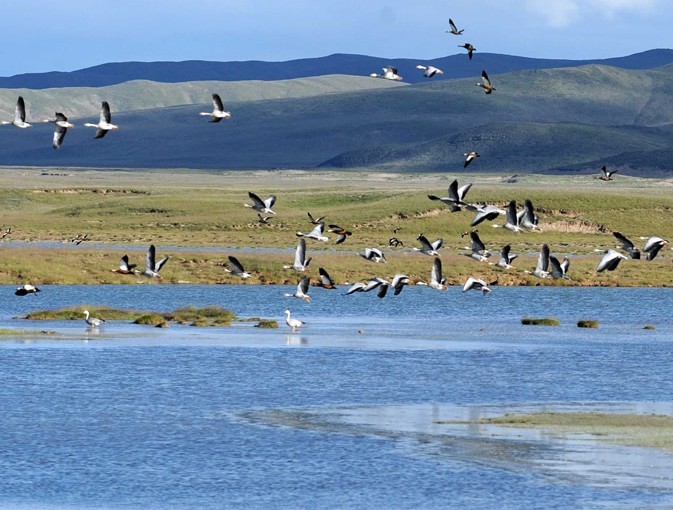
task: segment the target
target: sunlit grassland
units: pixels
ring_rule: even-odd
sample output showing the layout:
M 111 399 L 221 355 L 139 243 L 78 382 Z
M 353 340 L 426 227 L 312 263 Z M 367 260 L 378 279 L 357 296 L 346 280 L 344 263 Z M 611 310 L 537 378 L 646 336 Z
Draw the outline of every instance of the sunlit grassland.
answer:
M 521 256 L 513 262 L 517 269 L 506 272 L 459 255 L 470 239 L 460 234 L 468 231 L 473 212 L 450 213 L 444 205 L 427 199 L 428 194 L 444 196 L 453 175 L 396 176 L 382 174 L 376 178 L 362 173 L 250 172 L 217 174 L 146 172 L 77 172 L 51 178 L 24 169 L 11 186 L 0 187 L 1 229 L 11 227 L 13 232 L 0 243 L 0 283 L 160 283 L 143 277 L 113 273 L 124 252 L 142 269 L 147 245 L 156 244 L 158 257 L 171 256 L 162 273 L 162 283 L 296 283 L 300 275 L 281 266 L 293 260 L 298 231 L 309 232 L 312 228 L 306 211 L 354 232 L 345 243 L 335 246 L 333 233 L 329 243 L 307 240 L 308 255 L 314 257 L 308 274 L 316 279 L 318 267 L 325 267 L 339 284 L 379 275 L 407 274 L 415 280 L 428 280 L 432 258 L 412 251 L 420 232 L 430 239 L 443 238 L 442 261 L 450 284 L 460 284 L 470 275 L 501 285 L 673 285 L 673 267 L 668 247 L 653 261 L 624 261 L 614 273 L 596 274 L 595 268 L 601 255 L 593 251 L 617 246 L 611 231 L 618 230 L 642 246 L 641 236 L 657 235 L 669 239 L 673 238 L 673 224 L 670 219 L 673 202 L 670 182 L 623 177 L 619 182 L 602 183 L 593 176 L 576 177 L 468 175 L 458 176 L 459 183 L 474 182 L 466 200 L 470 202 L 488 202 L 504 207 L 509 201 L 531 199 L 539 215 L 542 232 L 513 233 L 491 225 L 504 223 L 504 218 L 476 227 L 496 262 L 500 248 L 507 243 Z M 523 269 L 533 269 L 539 248 L 546 242 L 556 257 L 570 256 L 572 281 L 546 281 L 524 274 Z M 275 215 L 267 226 L 258 222 L 256 211 L 245 207 L 248 189 L 263 197 L 276 194 Z M 235 254 L 254 277 L 244 282 L 224 272 L 228 254 Z M 366 247 L 382 247 L 389 264 L 373 264 L 356 255 Z M 77 247 L 69 240 L 86 233 L 89 239 Z M 405 245 L 391 249 L 387 242 L 394 235 Z M 37 241 L 63 242 L 55 247 L 40 245 Z

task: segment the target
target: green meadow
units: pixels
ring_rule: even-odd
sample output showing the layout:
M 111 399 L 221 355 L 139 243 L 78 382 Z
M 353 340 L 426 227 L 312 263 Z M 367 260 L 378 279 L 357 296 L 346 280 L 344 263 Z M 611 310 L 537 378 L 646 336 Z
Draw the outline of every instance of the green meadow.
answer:
M 441 254 L 444 273 L 450 284 L 462 284 L 469 275 L 500 285 L 673 286 L 672 253 L 667 246 L 654 261 L 624 260 L 615 272 L 595 273 L 601 254 L 594 251 L 618 246 L 611 232 L 618 230 L 642 247 L 641 235 L 672 239 L 673 182 L 663 179 L 642 179 L 617 174 L 614 181 L 602 182 L 595 175 L 569 176 L 494 174 L 390 174 L 366 172 L 274 171 L 227 172 L 89 170 L 20 168 L 3 170 L 0 179 L 1 231 L 11 227 L 11 233 L 0 242 L 0 284 L 103 283 L 157 283 L 264 284 L 297 283 L 299 274 L 281 267 L 293 260 L 297 231 L 310 232 L 307 212 L 354 232 L 344 243 L 336 246 L 334 233 L 327 244 L 307 239 L 307 253 L 313 258 L 308 274 L 317 280 L 318 268 L 325 267 L 338 284 L 404 272 L 415 281 L 428 280 L 433 258 L 412 251 L 421 232 L 429 239 L 444 238 Z M 501 246 L 510 243 L 512 253 L 520 254 L 509 272 L 461 256 L 470 239 L 464 236 L 474 215 L 466 211 L 451 213 L 443 204 L 429 200 L 427 194 L 443 196 L 454 177 L 462 184 L 473 182 L 467 202 L 487 202 L 504 207 L 511 200 L 531 199 L 540 218 L 541 232 L 513 233 L 491 225 L 505 222 L 503 217 L 476 227 L 496 263 Z M 170 256 L 161 281 L 115 273 L 120 257 L 126 253 L 142 270 L 146 248 L 155 243 L 158 257 Z M 553 256 L 571 258 L 570 281 L 541 280 L 523 272 L 534 267 L 541 244 L 548 243 Z M 243 206 L 251 190 L 263 198 L 276 194 L 275 215 L 267 225 L 257 222 L 257 212 Z M 223 271 L 229 254 L 236 255 L 253 277 L 243 281 Z M 373 264 L 356 255 L 366 247 L 380 247 L 386 255 L 389 264 Z M 404 246 L 388 247 L 390 237 L 397 237 Z M 77 246 L 70 240 L 85 235 L 88 239 Z

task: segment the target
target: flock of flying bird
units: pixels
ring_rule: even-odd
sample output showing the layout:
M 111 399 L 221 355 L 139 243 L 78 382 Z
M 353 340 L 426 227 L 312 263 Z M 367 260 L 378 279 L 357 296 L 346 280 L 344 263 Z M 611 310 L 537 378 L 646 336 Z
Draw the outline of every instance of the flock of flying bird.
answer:
M 451 212 L 466 210 L 475 214 L 470 224 L 471 229 L 460 236 L 470 235 L 471 244 L 463 254 L 478 262 L 496 266 L 503 270 L 511 270 L 517 255 L 511 253 L 511 244 L 501 247 L 497 264 L 490 261 L 491 253 L 482 241 L 475 227 L 485 221 L 492 221 L 504 215 L 505 223 L 492 225 L 517 233 L 524 231 L 541 231 L 538 218 L 530 200 L 526 200 L 522 210 L 517 210 L 516 201 L 510 201 L 505 210 L 494 205 L 467 203 L 465 199 L 472 183 L 459 187 L 455 179 L 450 185 L 446 196 L 427 195 L 429 199 L 445 204 Z M 300 239 L 296 248 L 294 261 L 282 267 L 299 272 L 306 272 L 312 258 L 307 258 L 306 239 L 327 242 L 324 217 L 315 218 L 308 212 L 308 218 L 313 227 L 309 232 L 295 232 Z M 349 286 L 344 295 L 375 290 L 378 297 L 383 299 L 391 287 L 394 295 L 398 295 L 412 281 L 406 274 L 396 274 L 388 279 L 377 275 L 365 282 L 357 282 Z M 442 238 L 430 242 L 422 232 L 417 238 L 421 247 L 412 247 L 413 251 L 434 257 L 428 282 L 415 282 L 437 290 L 447 290 L 446 279 L 442 274 L 442 264 L 439 251 L 443 244 Z M 525 272 L 539 278 L 569 279 L 570 260 L 567 256 L 561 261 L 551 254 L 548 244 L 542 244 L 535 269 Z M 122 274 L 142 275 L 152 278 L 161 278 L 159 272 L 168 260 L 167 256 L 157 261 L 155 245 L 151 245 L 146 255 L 144 271 L 137 269 L 137 264 L 130 263 L 127 254 L 121 258 L 119 268 L 112 271 Z M 639 259 L 643 251 L 651 261 L 668 242 L 657 236 L 647 238 L 642 250 L 621 233 L 613 232 L 614 236 L 631 258 Z M 259 223 L 267 224 L 277 214 L 272 210 L 277 197 L 271 196 L 264 200 L 250 191 L 248 195 L 252 202 L 243 205 L 256 211 Z M 98 124 L 85 123 L 84 126 L 97 128 L 94 138 L 103 138 L 109 131 L 119 129 L 111 120 L 110 105 L 103 100 Z M 42 121 L 55 124 L 52 147 L 60 149 L 68 129 L 74 127 L 63 113 L 55 112 L 55 118 Z M 627 256 L 613 249 L 606 249 L 603 255 L 595 271 L 614 271 Z M 225 110 L 220 95 L 212 93 L 213 110 L 198 114 L 210 117 L 210 122 L 215 123 L 232 116 Z M 26 106 L 23 97 L 18 97 L 13 121 L 0 121 L 21 128 L 28 128 L 32 125 L 26 121 Z M 244 280 L 252 276 L 235 256 L 229 256 L 225 271 Z M 310 302 L 309 292 L 311 285 L 310 277 L 304 276 L 293 291 L 283 296 L 298 298 Z M 386 263 L 385 254 L 377 247 L 367 247 L 357 255 L 374 263 Z M 463 286 L 463 291 L 478 290 L 485 294 L 492 291 L 483 279 L 469 277 Z M 320 267 L 317 286 L 331 290 L 338 288 L 324 267 Z M 353 232 L 334 224 L 329 224 L 327 232 L 337 234 L 336 244 L 344 243 Z M 397 68 L 388 64 L 381 74 L 372 73 L 371 77 L 402 81 Z M 435 66 L 418 64 L 417 67 L 427 79 L 444 73 Z M 291 311 L 285 309 L 286 323 L 293 333 L 304 325 L 303 321 L 291 317 Z M 486 72 L 482 70 L 481 81 L 476 84 L 489 94 L 496 90 Z M 39 288 L 32 285 L 24 285 L 16 289 L 17 296 L 40 292 Z M 85 320 L 88 326 L 95 328 L 103 324 L 104 320 L 92 317 L 84 310 Z M 464 169 L 481 155 L 475 151 L 465 152 Z M 611 181 L 615 172 L 602 166 L 600 180 Z M 450 18 L 447 33 L 459 36 L 464 30 L 460 30 Z M 476 48 L 469 42 L 458 46 L 465 49 L 470 61 Z M 402 244 L 395 238 L 390 238 L 389 246 Z

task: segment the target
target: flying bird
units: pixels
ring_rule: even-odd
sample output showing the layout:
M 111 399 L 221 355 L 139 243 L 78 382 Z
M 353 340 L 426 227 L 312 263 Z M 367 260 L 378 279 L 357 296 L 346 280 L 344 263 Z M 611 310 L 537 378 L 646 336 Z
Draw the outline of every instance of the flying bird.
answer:
M 499 260 L 497 266 L 503 269 L 513 269 L 512 263 L 514 259 L 518 257 L 518 255 L 510 253 L 511 247 L 508 243 L 501 249 L 500 254 Z
M 307 233 L 300 232 L 296 232 L 296 236 L 325 242 L 329 240 L 329 238 L 323 235 L 325 224 L 323 221 L 315 226 L 311 232 Z
M 348 236 L 352 236 L 352 232 L 342 228 L 332 223 L 329 227 L 329 232 L 336 233 L 337 235 L 337 239 L 335 244 L 340 244 L 344 242 Z
M 597 272 L 601 272 L 605 270 L 614 271 L 618 266 L 621 260 L 627 260 L 627 257 L 620 253 L 616 251 L 611 249 L 604 250 L 604 254 L 599 263 L 596 270 Z
M 535 215 L 534 208 L 530 199 L 526 199 L 524 203 L 524 207 L 522 211 L 518 212 L 517 215 L 519 226 L 528 230 L 534 230 L 541 231 L 540 227 L 538 226 L 539 218 Z
M 551 268 L 550 275 L 555 279 L 570 279 L 567 273 L 569 267 L 570 261 L 566 256 L 561 263 L 555 256 L 549 256 L 549 261 Z
M 93 328 L 96 328 L 100 326 L 105 323 L 105 320 L 99 318 L 91 317 L 90 318 L 90 314 L 88 310 L 84 310 L 83 313 L 85 316 L 85 321 L 87 325 Z
M 447 278 L 442 276 L 442 263 L 440 257 L 435 257 L 433 263 L 431 270 L 430 281 L 427 283 L 423 282 L 419 282 L 419 285 L 426 285 L 431 288 L 437 290 L 446 290 L 447 288 L 446 284 Z
M 473 53 L 476 49 L 473 45 L 469 43 L 466 43 L 462 45 L 457 46 L 466 49 L 468 53 L 467 53 L 470 60 L 472 59 Z
M 331 290 L 336 289 L 335 283 L 334 282 L 328 273 L 324 268 L 320 267 L 319 270 L 319 277 L 320 281 L 317 284 L 317 286 L 327 289 Z
M 276 215 L 276 213 L 271 209 L 276 201 L 276 196 L 272 195 L 263 201 L 259 196 L 252 192 L 248 192 L 248 196 L 253 202 L 253 204 L 242 204 L 246 207 L 251 208 L 259 212 L 259 213 Z
M 617 173 L 617 170 L 609 171 L 605 165 L 601 167 L 601 172 L 600 179 L 604 181 L 608 181 L 613 180 L 612 176 L 616 173 Z
M 491 82 L 485 70 L 482 70 L 482 81 L 477 83 L 476 85 L 482 87 L 484 90 L 486 94 L 491 94 L 494 90 L 495 92 L 496 88 L 492 86 Z
M 249 272 L 245 271 L 244 267 L 236 257 L 230 255 L 228 257 L 229 265 L 232 267 L 230 268 L 225 267 L 225 271 L 239 277 L 243 279 L 249 278 L 252 276 Z
M 299 242 L 295 251 L 295 258 L 293 264 L 289 265 L 289 264 L 283 265 L 284 269 L 292 269 L 303 272 L 307 269 L 310 263 L 311 258 L 306 259 L 306 243 L 304 238 L 301 238 Z
M 126 254 L 121 257 L 118 269 L 112 271 L 121 274 L 136 274 L 140 272 L 139 270 L 136 270 L 137 264 L 133 264 L 129 263 L 129 258 L 127 254 Z
M 465 196 L 471 187 L 472 183 L 465 184 L 459 188 L 457 180 L 453 180 L 449 186 L 448 191 L 448 195 L 444 197 L 439 197 L 432 195 L 428 195 L 428 199 L 436 201 L 440 201 L 448 206 L 452 212 L 456 212 L 462 210 L 462 206 L 467 205 L 464 201 Z
M 25 284 L 16 288 L 15 293 L 15 295 L 20 296 L 24 296 L 30 294 L 34 294 L 41 291 L 39 288 L 33 285 L 29 284 Z
M 145 264 L 145 270 L 141 273 L 145 276 L 153 278 L 161 278 L 159 272 L 168 260 L 170 258 L 167 256 L 156 262 L 156 249 L 154 245 L 150 245 L 150 246 L 146 255 Z
M 384 255 L 382 251 L 376 248 L 365 248 L 364 253 L 359 253 L 357 254 L 369 261 L 380 263 L 378 262 L 387 262 Z
M 311 224 L 317 225 L 321 223 L 323 221 L 324 217 L 325 216 L 318 217 L 317 219 L 312 216 L 310 212 L 307 212 L 307 215 Z
M 85 122 L 84 126 L 89 127 L 93 127 L 97 128 L 94 138 L 97 139 L 102 138 L 106 135 L 108 131 L 113 130 L 117 130 L 118 126 L 111 123 L 111 116 L 109 103 L 107 101 L 103 101 L 102 103 L 100 115 L 98 124 L 86 123 Z
M 204 116 L 210 116 L 210 121 L 208 122 L 215 123 L 219 122 L 223 119 L 232 117 L 230 113 L 225 111 L 224 110 L 223 104 L 219 94 L 213 93 L 212 96 L 213 110 L 210 112 L 200 112 L 199 115 Z
M 643 252 L 647 253 L 647 260 L 653 260 L 657 255 L 661 249 L 669 244 L 669 242 L 657 236 L 652 236 L 648 238 L 640 238 L 646 240 L 645 246 L 643 248 Z
M 465 283 L 463 287 L 463 292 L 471 290 L 478 290 L 476 291 L 482 290 L 483 294 L 490 293 L 491 289 L 489 288 L 484 280 L 471 277 L 469 277 Z
M 401 81 L 402 77 L 398 73 L 398 69 L 390 65 L 383 68 L 383 73 L 379 74 L 373 73 L 369 75 L 372 77 L 386 79 L 388 80 Z
M 464 29 L 458 30 L 455 24 L 451 18 L 449 18 L 449 22 L 450 30 L 445 31 L 454 35 L 460 35 L 463 33 Z
M 298 284 L 294 293 L 284 293 L 284 296 L 289 297 L 293 297 L 303 299 L 308 303 L 310 303 L 310 297 L 308 296 L 308 292 L 310 283 L 310 279 L 307 275 L 306 277 L 302 278 Z
M 465 158 L 464 164 L 464 168 L 471 164 L 474 159 L 480 157 L 480 156 L 481 155 L 474 151 L 469 152 L 464 154 Z
M 539 253 L 537 261 L 536 268 L 532 271 L 524 271 L 528 274 L 541 278 L 550 278 L 549 266 L 550 256 L 550 252 L 549 248 L 547 244 L 543 244 Z
M 258 213 L 258 223 L 265 224 L 269 224 L 272 217 L 266 217 L 261 215 L 261 213 Z
M 286 309 L 284 312 L 286 316 L 285 320 L 287 325 L 291 328 L 292 333 L 295 333 L 297 329 L 302 327 L 306 323 L 298 319 L 294 318 L 291 317 L 291 313 L 289 309 Z
M 467 210 L 477 213 L 476 214 L 470 225 L 472 227 L 476 226 L 486 220 L 491 221 L 495 220 L 500 214 L 506 214 L 506 211 L 494 206 L 487 204 L 476 205 L 474 204 L 468 204 L 466 207 Z
M 613 235 L 621 244 L 623 249 L 628 252 L 632 259 L 641 259 L 641 253 L 639 249 L 625 236 L 619 232 L 614 231 Z
M 431 78 L 437 74 L 443 74 L 442 70 L 431 65 L 426 66 L 422 65 L 417 65 L 416 68 L 424 71 L 423 76 L 427 78 Z
M 69 122 L 67 118 L 64 114 L 59 112 L 55 112 L 55 119 L 53 120 L 49 119 L 44 121 L 47 123 L 55 123 L 55 130 L 53 136 L 53 140 L 52 145 L 54 149 L 59 149 L 61 146 L 65 137 L 68 128 L 74 128 L 75 126 Z
M 15 111 L 14 119 L 10 122 L 11 121 L 2 121 L 3 125 L 11 124 L 19 128 L 28 128 L 32 126 L 32 125 L 26 122 L 26 111 L 25 102 L 22 96 L 19 96 L 16 104 Z
M 470 250 L 468 253 L 463 253 L 463 255 L 467 256 L 479 262 L 483 262 L 488 264 L 492 264 L 488 259 L 492 254 L 486 249 L 484 244 L 481 240 L 476 230 L 473 230 L 469 232 L 471 240 L 471 246 L 464 248 Z M 468 233 L 464 233 L 464 235 Z
M 421 233 L 417 238 L 421 245 L 421 249 L 414 247 L 412 248 L 413 250 L 427 255 L 434 256 L 439 256 L 438 250 L 443 244 L 443 239 L 440 238 L 430 243 L 428 239 Z
M 506 212 L 506 220 L 505 224 L 501 225 L 493 225 L 493 227 L 502 228 L 518 233 L 522 231 L 522 229 L 519 225 L 519 221 L 516 208 L 516 203 L 513 199 L 508 205 Z

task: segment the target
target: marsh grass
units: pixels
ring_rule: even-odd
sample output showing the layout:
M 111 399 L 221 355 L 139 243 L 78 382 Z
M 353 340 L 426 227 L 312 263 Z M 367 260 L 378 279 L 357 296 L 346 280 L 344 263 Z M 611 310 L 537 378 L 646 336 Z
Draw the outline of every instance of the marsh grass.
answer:
M 308 273 L 316 282 L 318 267 L 324 266 L 339 283 L 357 281 L 381 274 L 405 273 L 415 281 L 428 280 L 432 258 L 410 252 L 419 233 L 445 240 L 441 252 L 445 275 L 451 285 L 461 285 L 468 276 L 478 276 L 498 285 L 673 286 L 670 258 L 664 251 L 653 261 L 624 261 L 615 273 L 595 273 L 599 257 L 593 250 L 616 246 L 611 230 L 618 230 L 630 237 L 653 234 L 673 239 L 673 225 L 668 221 L 673 205 L 670 183 L 625 178 L 614 186 L 602 186 L 594 179 L 528 175 L 511 184 L 501 175 L 458 175 L 459 183 L 475 182 L 467 198 L 473 202 L 488 202 L 503 206 L 512 198 L 520 204 L 529 197 L 540 214 L 543 232 L 515 234 L 483 224 L 479 225 L 480 235 L 497 260 L 497 251 L 506 243 L 519 255 L 514 270 L 504 271 L 477 263 L 459 254 L 468 243 L 459 235 L 469 229 L 472 212 L 451 213 L 444 205 L 428 200 L 427 194 L 443 195 L 454 176 L 443 175 L 385 176 L 351 173 L 322 173 L 313 178 L 309 172 L 214 174 L 181 174 L 177 171 L 163 176 L 159 185 L 142 172 L 131 174 L 112 172 L 91 175 L 83 171 L 69 179 L 21 178 L 0 189 L 0 204 L 3 208 L 3 223 L 14 231 L 5 241 L 63 241 L 63 249 L 0 243 L 0 283 L 72 284 L 127 283 L 295 284 L 302 276 L 282 268 L 283 262 L 291 262 L 297 241 L 294 232 L 311 230 L 306 211 L 355 232 L 342 246 L 330 243 L 307 242 L 308 255 L 314 257 Z M 253 276 L 245 282 L 224 272 L 226 252 L 171 252 L 169 246 L 279 248 L 286 250 L 282 255 L 257 252 L 236 254 Z M 147 245 L 154 243 L 160 255 L 171 255 L 160 280 L 113 273 L 124 252 L 142 268 Z M 546 242 L 555 256 L 571 256 L 570 281 L 539 280 L 522 272 L 535 266 L 538 250 Z M 242 206 L 251 187 L 261 196 L 277 194 L 276 215 L 269 226 L 258 224 L 256 212 Z M 390 263 L 376 265 L 355 255 L 365 247 L 381 247 Z M 90 240 L 75 247 L 69 240 L 80 234 L 88 233 Z M 387 240 L 394 235 L 405 243 L 403 248 L 390 248 Z M 117 247 L 91 247 L 95 244 L 128 245 L 128 250 Z
M 198 308 L 200 307 L 189 306 L 177 310 L 164 316 L 169 320 L 177 322 L 179 324 L 188 324 L 196 326 L 226 326 L 230 325 L 232 321 L 236 319 L 235 314 L 228 310 L 220 307 L 212 306 Z
M 548 326 L 559 326 L 561 322 L 557 319 L 552 317 L 541 318 L 537 318 L 525 317 L 520 320 L 523 325 Z
M 277 321 L 273 320 L 262 320 L 257 324 L 254 326 L 263 329 L 277 329 L 279 326 Z
M 577 326 L 581 328 L 598 328 L 599 326 L 599 321 L 595 320 L 582 319 L 577 322 Z

